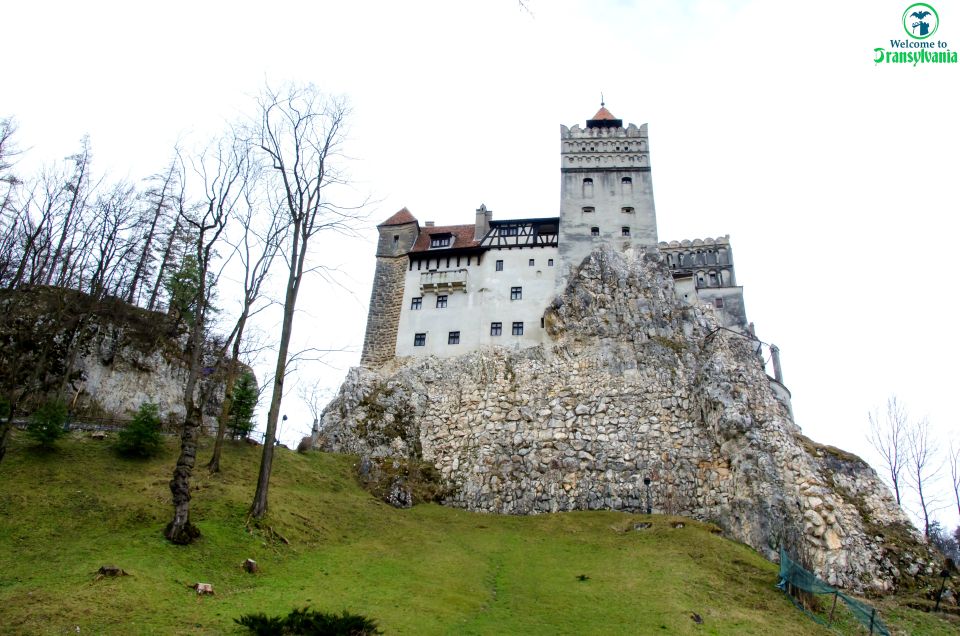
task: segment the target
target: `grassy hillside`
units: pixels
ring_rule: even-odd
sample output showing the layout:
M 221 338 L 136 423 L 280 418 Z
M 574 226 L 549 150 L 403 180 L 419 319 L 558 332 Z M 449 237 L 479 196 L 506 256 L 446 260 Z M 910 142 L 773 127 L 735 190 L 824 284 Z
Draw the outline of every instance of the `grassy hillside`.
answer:
M 194 546 L 169 545 L 160 534 L 171 512 L 167 485 L 176 453 L 171 439 L 163 457 L 144 462 L 116 458 L 108 442 L 79 439 L 62 440 L 57 451 L 46 455 L 29 447 L 21 433 L 0 468 L 0 633 L 85 634 L 242 634 L 231 619 L 250 612 L 280 614 L 305 605 L 328 611 L 348 610 L 373 617 L 387 634 L 831 634 L 801 614 L 774 587 L 777 568 L 743 545 L 730 543 L 695 521 L 675 529 L 673 518 L 598 512 L 519 517 L 480 515 L 428 505 L 400 511 L 374 500 L 354 483 L 351 457 L 317 453 L 304 456 L 281 450 L 276 458 L 269 519 L 259 528 L 247 529 L 244 516 L 254 487 L 259 449 L 239 444 L 226 448 L 223 473 L 212 477 L 199 468 L 193 500 L 194 519 L 204 534 Z M 956 626 L 909 609 L 889 613 L 906 632 L 955 634 Z M 132 576 L 94 580 L 97 569 L 106 563 L 122 567 Z M 214 584 L 216 596 L 200 598 L 187 586 L 200 581 Z M 240 567 L 245 558 L 254 558 L 263 570 L 247 575 Z M 641 521 L 653 522 L 649 529 L 633 529 Z

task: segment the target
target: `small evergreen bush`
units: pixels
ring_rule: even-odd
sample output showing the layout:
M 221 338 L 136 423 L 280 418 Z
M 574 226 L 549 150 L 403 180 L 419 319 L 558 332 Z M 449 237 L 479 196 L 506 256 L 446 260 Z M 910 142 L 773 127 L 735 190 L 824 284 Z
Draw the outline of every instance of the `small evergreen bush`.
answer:
M 151 403 L 143 403 L 130 424 L 119 433 L 116 447 L 118 452 L 125 456 L 147 458 L 156 455 L 160 450 L 162 443 L 160 431 L 161 422 L 158 405 Z
M 234 621 L 245 627 L 258 636 L 302 635 L 307 636 L 370 636 L 383 633 L 377 629 L 375 621 L 360 615 L 356 615 L 344 610 L 340 615 L 303 608 L 293 610 L 285 617 L 268 617 L 261 613 L 244 615 Z
M 248 372 L 243 374 L 238 378 L 233 390 L 232 400 L 228 423 L 231 436 L 236 437 L 247 437 L 253 429 L 253 415 L 259 397 L 259 393 L 255 377 Z
M 61 400 L 57 399 L 47 401 L 40 405 L 29 419 L 26 431 L 27 435 L 43 448 L 52 448 L 55 442 L 65 434 L 64 426 L 67 420 L 68 411 L 65 403 Z

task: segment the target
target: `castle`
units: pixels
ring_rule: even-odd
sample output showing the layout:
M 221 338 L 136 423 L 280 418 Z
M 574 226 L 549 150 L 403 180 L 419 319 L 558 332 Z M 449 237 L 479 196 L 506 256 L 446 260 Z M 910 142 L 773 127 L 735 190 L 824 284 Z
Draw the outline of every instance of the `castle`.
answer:
M 758 341 L 746 315 L 728 238 L 666 242 L 658 241 L 646 126 L 625 126 L 603 107 L 585 126 L 561 127 L 561 209 L 558 217 L 497 220 L 481 205 L 473 224 L 442 227 L 420 222 L 405 208 L 380 225 L 376 270 L 361 366 L 352 368 L 320 419 L 315 443 L 323 449 L 359 455 L 358 476 L 379 496 L 396 507 L 431 500 L 468 510 L 504 514 L 532 514 L 597 509 L 674 514 L 714 522 L 729 536 L 776 560 L 779 546 L 806 555 L 814 570 L 830 584 L 855 590 L 888 591 L 934 573 L 933 558 L 878 475 L 860 458 L 805 438 L 793 418 L 775 347 Z
M 561 204 L 559 217 L 494 220 L 491 211 L 481 204 L 473 224 L 438 226 L 428 220 L 422 226 L 406 207 L 378 225 L 377 261 L 361 363 L 373 367 L 395 357 L 432 355 L 451 358 L 486 346 L 533 347 L 546 341 L 544 310 L 565 285 L 571 270 L 600 245 L 639 252 L 660 249 L 673 275 L 677 295 L 688 304 L 707 303 L 714 307 L 722 326 L 753 335 L 744 307 L 742 287 L 737 285 L 729 236 L 658 243 L 647 126 L 624 125 L 603 105 L 585 126 L 561 127 Z M 781 394 L 785 396 L 776 347 L 772 347 L 773 372 Z

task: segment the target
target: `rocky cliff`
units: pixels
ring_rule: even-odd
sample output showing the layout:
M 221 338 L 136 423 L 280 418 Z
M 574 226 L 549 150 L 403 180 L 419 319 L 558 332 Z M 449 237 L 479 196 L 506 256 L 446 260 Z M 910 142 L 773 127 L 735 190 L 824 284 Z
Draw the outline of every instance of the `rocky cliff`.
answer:
M 362 473 L 385 475 L 392 481 L 383 494 L 397 504 L 410 502 L 410 472 L 436 474 L 446 505 L 494 513 L 527 514 L 579 509 L 646 510 L 648 498 L 654 512 L 685 515 L 716 523 L 731 537 L 746 543 L 774 560 L 781 542 L 800 555 L 829 582 L 853 590 L 887 591 L 934 572 L 934 560 L 873 470 L 859 458 L 805 439 L 773 392 L 754 339 L 720 328 L 710 306 L 688 307 L 676 300 L 671 276 L 658 252 L 640 254 L 597 251 L 585 260 L 544 316 L 552 344 L 522 351 L 494 348 L 451 359 L 396 360 L 376 369 L 354 368 L 323 415 L 321 444 L 327 448 L 362 455 Z
M 188 363 L 184 355 L 184 327 L 163 313 L 147 311 L 113 298 L 97 299 L 73 290 L 41 286 L 0 292 L 0 379 L 5 399 L 18 404 L 22 410 L 29 411 L 38 401 L 55 396 L 66 400 L 74 414 L 87 417 L 128 418 L 144 402 L 158 403 L 161 415 L 171 422 L 180 422 L 185 414 L 184 395 Z M 219 411 L 223 390 L 218 375 L 210 373 L 199 387 L 205 398 L 205 421 L 210 427 Z

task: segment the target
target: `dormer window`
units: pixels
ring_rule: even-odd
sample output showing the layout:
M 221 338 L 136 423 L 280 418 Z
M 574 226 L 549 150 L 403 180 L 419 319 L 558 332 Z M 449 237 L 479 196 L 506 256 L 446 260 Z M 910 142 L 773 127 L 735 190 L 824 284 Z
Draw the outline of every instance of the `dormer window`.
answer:
M 452 234 L 448 233 L 442 234 L 430 234 L 430 249 L 449 247 L 452 242 Z
M 516 226 L 504 226 L 499 229 L 499 236 L 517 236 L 519 233 L 519 228 Z

